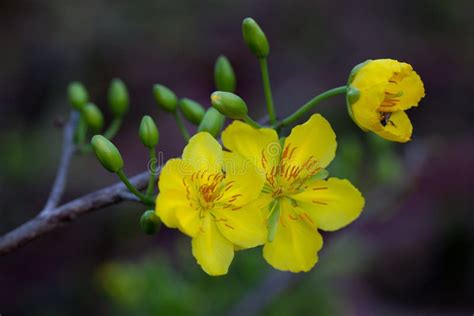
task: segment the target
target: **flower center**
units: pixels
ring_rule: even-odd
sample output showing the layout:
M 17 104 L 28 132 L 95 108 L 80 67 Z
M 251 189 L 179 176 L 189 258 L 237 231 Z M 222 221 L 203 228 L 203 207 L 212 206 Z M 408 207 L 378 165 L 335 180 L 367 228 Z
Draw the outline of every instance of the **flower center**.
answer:
M 305 189 L 305 182 L 322 169 L 317 164 L 318 160 L 311 156 L 299 164 L 297 159 L 293 159 L 298 148 L 287 143 L 282 153 L 278 164 L 271 167 L 268 166 L 268 160 L 266 159 L 264 151 L 262 151 L 262 164 L 266 171 L 266 182 L 263 191 L 267 193 L 271 193 L 274 198 L 282 197 L 299 192 Z
M 380 116 L 380 122 L 384 127 L 388 124 L 395 126 L 393 122 L 390 118 L 392 113 L 397 110 L 397 106 L 400 101 L 400 98 L 404 95 L 403 91 L 399 90 L 398 85 L 401 79 L 400 75 L 397 73 L 395 73 L 390 80 L 385 92 L 384 99 L 380 105 L 379 104 L 378 112 Z
M 231 204 L 242 195 L 241 194 L 224 197 L 224 194 L 233 187 L 234 181 L 226 181 L 225 173 L 210 173 L 205 170 L 201 170 L 194 173 L 189 177 L 185 177 L 183 181 L 187 194 L 187 199 L 191 207 L 201 212 L 201 217 L 205 216 L 203 212 L 211 211 L 216 207 L 229 208 L 233 210 L 239 209 Z

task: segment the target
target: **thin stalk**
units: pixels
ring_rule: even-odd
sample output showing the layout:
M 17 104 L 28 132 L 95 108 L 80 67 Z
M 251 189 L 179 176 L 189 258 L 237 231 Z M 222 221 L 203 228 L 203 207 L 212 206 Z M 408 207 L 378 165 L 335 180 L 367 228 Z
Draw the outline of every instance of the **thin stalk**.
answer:
M 123 182 L 130 192 L 136 196 L 144 203 L 147 205 L 153 205 L 154 203 L 151 199 L 140 192 L 132 185 L 122 169 L 116 173 L 119 178 Z
M 248 124 L 253 127 L 257 129 L 261 128 L 261 125 L 255 121 L 247 115 L 243 120 Z
M 146 196 L 150 197 L 153 195 L 154 189 L 154 185 L 156 180 L 155 171 L 156 162 L 157 162 L 156 156 L 156 152 L 154 147 L 150 147 L 152 148 L 149 148 L 149 158 L 150 156 L 149 173 L 150 173 L 148 185 L 146 191 Z
M 268 115 L 269 115 L 269 120 L 271 124 L 275 124 L 276 122 L 276 117 L 271 89 L 268 68 L 267 59 L 265 58 L 259 58 L 259 61 L 262 78 L 263 85 L 266 102 Z
M 342 86 L 340 87 L 334 88 L 326 91 L 316 96 L 312 99 L 302 106 L 295 112 L 275 125 L 273 127 L 280 128 L 284 126 L 287 126 L 296 121 L 314 107 L 322 101 L 334 96 L 341 94 L 345 94 L 347 90 L 347 86 Z
M 123 121 L 122 117 L 115 117 L 107 129 L 103 134 L 103 136 L 110 140 L 114 139 L 113 138 L 118 132 L 120 128 Z
M 185 140 L 187 141 L 190 139 L 190 135 L 180 115 L 179 115 L 178 111 L 175 111 L 173 114 L 177 124 Z

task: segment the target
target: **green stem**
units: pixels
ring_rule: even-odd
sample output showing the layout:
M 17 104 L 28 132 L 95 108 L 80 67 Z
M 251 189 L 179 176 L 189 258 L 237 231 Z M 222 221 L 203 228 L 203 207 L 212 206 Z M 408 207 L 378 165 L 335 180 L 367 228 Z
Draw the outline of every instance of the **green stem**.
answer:
M 299 108 L 296 112 L 284 119 L 274 126 L 279 129 L 280 127 L 287 126 L 292 123 L 296 121 L 314 107 L 322 101 L 334 96 L 341 94 L 345 94 L 347 90 L 347 86 L 343 86 L 335 88 L 326 91 L 318 95 Z
M 148 185 L 146 192 L 146 194 L 149 198 L 153 195 L 154 189 L 154 185 L 156 180 L 154 167 L 156 166 L 156 152 L 154 147 L 153 147 L 148 150 L 150 150 L 149 154 L 150 160 L 149 168 L 151 169 L 149 171 L 150 173 Z
M 107 129 L 103 134 L 103 136 L 110 140 L 114 139 L 113 138 L 118 132 L 121 126 L 123 121 L 122 117 L 115 117 Z
M 122 168 L 121 170 L 117 171 L 117 175 L 120 179 L 125 185 L 131 193 L 135 195 L 138 198 L 144 203 L 147 205 L 151 206 L 154 204 L 153 200 L 143 194 L 136 189 L 130 182 L 124 172 Z
M 255 121 L 247 115 L 243 120 L 248 124 L 253 127 L 257 129 L 261 128 L 261 125 Z
M 177 124 L 185 140 L 187 141 L 190 139 L 190 135 L 182 119 L 177 110 L 173 113 L 173 114 Z
M 263 85 L 264 91 L 267 107 L 267 111 L 269 116 L 269 120 L 271 124 L 275 124 L 276 122 L 276 115 L 275 113 L 273 100 L 271 88 L 270 83 L 268 68 L 267 60 L 264 56 L 264 58 L 259 58 L 259 62 L 261 71 Z

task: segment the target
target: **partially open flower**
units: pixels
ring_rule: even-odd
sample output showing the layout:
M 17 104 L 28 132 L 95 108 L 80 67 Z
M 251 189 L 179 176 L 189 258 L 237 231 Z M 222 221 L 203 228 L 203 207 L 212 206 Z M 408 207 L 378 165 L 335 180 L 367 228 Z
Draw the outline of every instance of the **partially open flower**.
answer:
M 425 93 L 424 87 L 420 77 L 409 64 L 390 59 L 378 59 L 376 60 L 369 60 L 355 67 L 350 74 L 348 82 L 347 101 L 349 113 L 356 124 L 365 131 L 371 131 L 388 140 L 399 142 L 408 142 L 411 138 L 413 127 L 405 111 L 413 106 L 417 106 L 419 101 L 424 97 Z

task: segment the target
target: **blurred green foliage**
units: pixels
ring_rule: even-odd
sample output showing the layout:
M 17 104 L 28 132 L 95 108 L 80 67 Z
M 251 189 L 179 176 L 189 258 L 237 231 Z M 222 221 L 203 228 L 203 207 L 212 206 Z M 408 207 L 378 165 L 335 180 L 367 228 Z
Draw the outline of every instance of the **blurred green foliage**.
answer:
M 244 297 L 257 287 L 272 273 L 282 273 L 271 269 L 263 260 L 260 247 L 242 252 L 238 252 L 228 275 L 221 277 L 210 277 L 202 272 L 191 255 L 188 246 L 179 241 L 173 245 L 180 249 L 176 258 L 168 259 L 167 254 L 157 250 L 155 254 L 136 262 L 107 262 L 98 269 L 96 276 L 98 286 L 112 304 L 110 315 L 221 315 L 227 312 Z M 311 272 L 292 276 L 296 281 L 289 291 L 275 298 L 271 305 L 262 307 L 262 315 L 288 315 L 294 313 L 307 314 L 317 312 L 319 316 L 341 314 L 345 307 L 340 304 L 337 292 L 333 284 L 335 280 L 362 270 L 369 257 L 360 239 L 354 236 L 346 236 L 331 241 L 331 248 L 323 251 L 323 258 Z

